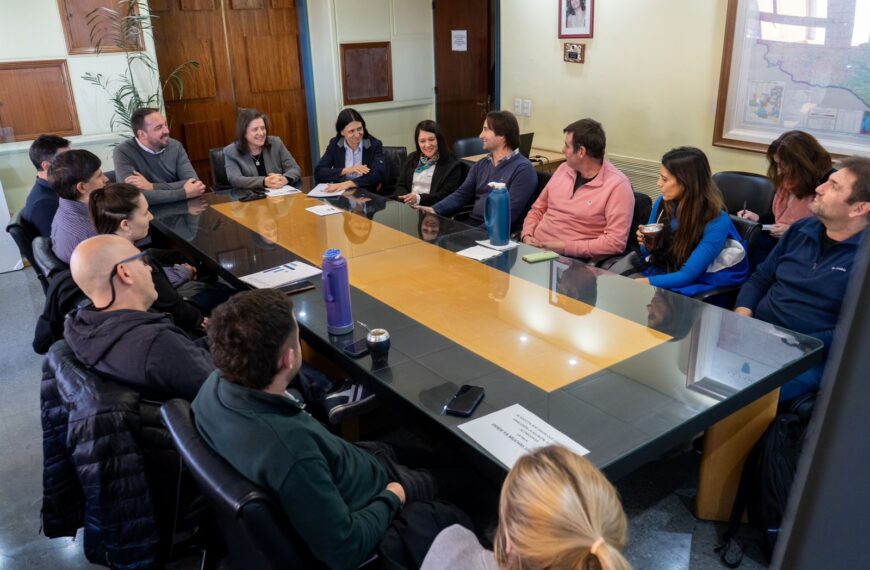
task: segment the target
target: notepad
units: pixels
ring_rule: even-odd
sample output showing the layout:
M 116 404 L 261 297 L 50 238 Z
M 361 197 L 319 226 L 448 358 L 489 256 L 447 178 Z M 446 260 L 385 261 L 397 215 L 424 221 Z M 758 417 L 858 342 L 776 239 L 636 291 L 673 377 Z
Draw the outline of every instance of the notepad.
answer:
M 321 183 L 314 187 L 307 195 L 310 197 L 318 198 L 327 197 L 336 197 L 341 195 L 344 193 L 341 191 L 327 191 L 328 185 L 324 183 Z
M 773 230 L 775 224 L 763 224 L 762 227 L 762 231 L 772 231 L 772 228 Z
M 315 214 L 319 216 L 326 216 L 334 214 L 341 213 L 344 211 L 331 205 L 325 204 L 306 208 L 306 210 Z
M 258 289 L 273 288 L 277 288 L 306 279 L 320 274 L 322 269 L 299 261 L 295 261 L 241 277 L 240 280 Z
M 275 189 L 271 189 L 266 192 L 267 197 L 278 197 L 288 195 L 298 194 L 302 191 L 289 185 L 286 185 L 282 187 Z
M 475 241 L 482 246 L 493 249 L 499 251 L 505 251 L 513 249 L 518 247 L 519 243 L 510 239 L 507 244 L 503 245 L 497 245 L 491 244 L 490 240 L 486 240 L 479 240 Z
M 501 255 L 501 252 L 494 249 L 481 246 L 473 246 L 471 247 L 457 252 L 458 255 L 477 260 L 482 261 Z

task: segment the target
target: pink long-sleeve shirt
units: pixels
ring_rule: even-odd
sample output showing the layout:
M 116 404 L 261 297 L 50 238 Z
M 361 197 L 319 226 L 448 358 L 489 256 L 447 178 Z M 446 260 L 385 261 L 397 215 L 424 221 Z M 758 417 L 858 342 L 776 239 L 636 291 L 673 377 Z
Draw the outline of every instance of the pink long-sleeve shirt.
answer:
M 610 255 L 622 253 L 626 247 L 634 206 L 634 196 L 629 179 L 606 159 L 598 175 L 573 192 L 577 171 L 563 163 L 556 171 L 532 207 L 524 222 L 521 237 L 531 236 L 542 242 L 565 241 L 565 256 L 587 258 L 598 255 Z
M 812 216 L 813 212 L 810 210 L 809 205 L 812 201 L 813 195 L 803 198 L 798 198 L 783 188 L 778 188 L 775 194 L 772 205 L 772 209 L 776 223 L 791 225 L 801 219 Z

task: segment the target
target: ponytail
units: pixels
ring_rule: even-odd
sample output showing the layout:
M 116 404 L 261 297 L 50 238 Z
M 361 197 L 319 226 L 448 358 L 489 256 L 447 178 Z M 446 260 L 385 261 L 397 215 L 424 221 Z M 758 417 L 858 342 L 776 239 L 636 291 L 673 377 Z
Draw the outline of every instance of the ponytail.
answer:
M 125 183 L 111 183 L 100 189 L 94 190 L 90 195 L 88 207 L 91 219 L 98 234 L 112 234 L 116 232 L 124 219 L 129 220 L 138 205 L 138 201 L 141 191 L 133 185 Z

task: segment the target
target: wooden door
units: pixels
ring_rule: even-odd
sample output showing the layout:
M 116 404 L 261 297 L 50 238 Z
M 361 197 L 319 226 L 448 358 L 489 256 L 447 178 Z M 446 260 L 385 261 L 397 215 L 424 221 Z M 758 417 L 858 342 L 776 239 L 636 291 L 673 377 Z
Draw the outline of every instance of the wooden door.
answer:
M 235 110 L 225 36 L 223 30 L 220 0 L 150 0 L 150 7 L 154 16 L 154 35 L 158 65 L 163 76 L 184 62 L 194 60 L 199 62 L 199 68 L 186 75 L 183 95 L 179 97 L 169 92 L 165 93 L 167 119 L 170 124 L 171 135 L 183 144 L 198 175 L 208 185 L 212 184 L 208 149 L 227 145 L 233 137 Z
M 435 75 L 437 120 L 450 143 L 460 138 L 478 136 L 486 114 L 490 109 L 492 90 L 491 66 L 492 62 L 490 34 L 491 26 L 490 0 L 434 0 Z M 467 51 L 453 51 L 451 31 L 465 30 L 467 34 Z
M 208 152 L 210 148 L 227 146 L 234 138 L 236 111 L 238 107 L 254 107 L 270 115 L 271 133 L 283 140 L 306 175 L 311 167 L 304 88 L 299 50 L 298 23 L 294 0 L 149 0 L 154 16 L 154 32 L 158 64 L 163 75 L 187 60 L 197 60 L 201 67 L 185 76 L 185 90 L 181 97 L 166 92 L 166 106 L 172 136 L 183 143 L 200 178 L 210 185 L 211 173 Z
M 305 173 L 309 173 L 311 162 L 305 96 L 299 47 L 298 21 L 294 0 L 230 0 L 225 2 L 230 56 L 237 107 L 254 107 L 266 113 L 270 120 L 270 134 L 280 137 Z

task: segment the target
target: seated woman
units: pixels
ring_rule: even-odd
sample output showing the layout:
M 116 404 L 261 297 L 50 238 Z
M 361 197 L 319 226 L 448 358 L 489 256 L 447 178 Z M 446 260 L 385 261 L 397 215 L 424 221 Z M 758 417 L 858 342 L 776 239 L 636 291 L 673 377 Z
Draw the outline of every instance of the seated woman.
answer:
M 382 143 L 367 131 L 365 121 L 357 111 L 348 107 L 340 112 L 336 121 L 336 135 L 329 142 L 326 150 L 316 166 L 314 175 L 317 183 L 329 183 L 329 192 L 342 192 L 357 187 L 377 191 L 384 177 L 385 169 Z
M 234 142 L 224 148 L 225 166 L 229 182 L 235 188 L 258 189 L 275 189 L 295 184 L 302 178 L 301 169 L 280 138 L 268 135 L 269 123 L 266 115 L 255 109 L 241 109 L 238 113 L 237 119 L 236 138 Z
M 813 215 L 809 207 L 815 194 L 816 187 L 825 182 L 833 171 L 831 156 L 811 134 L 796 130 L 786 132 L 770 144 L 767 150 L 767 158 L 769 165 L 767 175 L 774 184 L 776 188 L 772 206 L 774 225 L 769 234 L 774 238 L 780 238 L 794 222 Z M 737 215 L 750 220 L 766 223 L 771 220 L 760 220 L 757 213 L 747 210 L 741 210 Z
M 463 182 L 463 170 L 460 162 L 452 156 L 440 128 L 435 121 L 425 120 L 416 125 L 414 138 L 417 150 L 410 155 L 403 165 L 396 184 L 397 197 L 407 204 L 431 206 L 453 192 Z
M 489 570 L 563 568 L 567 569 L 596 568 L 603 570 L 630 570 L 630 566 L 620 552 L 627 540 L 627 519 L 615 489 L 605 477 L 591 462 L 561 446 L 551 446 L 538 449 L 520 458 L 511 470 L 503 484 L 499 506 L 499 522 L 494 542 L 494 553 L 483 548 L 472 532 L 458 525 L 449 526 L 437 536 L 421 566 L 422 570 L 436 570 L 460 568 L 471 570 Z
M 653 251 L 645 245 L 643 232 L 639 228 L 636 235 L 640 247 L 640 256 L 633 254 L 611 267 L 611 271 L 624 274 L 635 274 L 639 268 L 642 275 L 641 280 L 655 286 L 691 296 L 720 286 L 741 284 L 748 278 L 749 264 L 744 243 L 725 210 L 722 196 L 712 179 L 708 159 L 702 151 L 693 147 L 678 147 L 663 155 L 658 186 L 662 193 L 653 205 L 649 223 L 661 222 L 664 227 Z
M 152 306 L 152 310 L 169 314 L 177 326 L 193 336 L 201 336 L 207 320 L 202 313 L 208 314 L 213 307 L 229 298 L 232 292 L 230 288 L 220 283 L 208 283 L 197 281 L 197 269 L 184 261 L 179 253 L 166 250 L 148 249 L 152 270 L 152 276 L 158 297 Z M 98 234 L 115 234 L 134 243 L 146 237 L 153 217 L 149 210 L 147 201 L 141 191 L 133 185 L 125 183 L 112 183 L 90 194 L 89 211 Z M 185 279 L 177 289 L 173 284 L 172 275 L 182 273 Z

